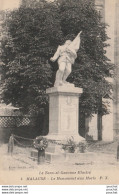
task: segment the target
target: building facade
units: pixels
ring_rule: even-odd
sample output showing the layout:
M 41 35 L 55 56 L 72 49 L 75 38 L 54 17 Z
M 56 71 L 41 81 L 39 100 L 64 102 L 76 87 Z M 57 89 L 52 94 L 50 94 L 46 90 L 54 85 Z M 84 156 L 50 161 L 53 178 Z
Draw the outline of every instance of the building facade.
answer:
M 95 0 L 95 4 L 98 11 L 100 11 L 100 12 L 102 16 L 102 20 L 109 25 L 107 29 L 107 33 L 110 38 L 108 41 L 108 42 L 110 45 L 111 46 L 107 48 L 107 54 L 106 52 L 107 57 L 111 60 L 110 62 L 114 64 L 115 64 L 116 68 L 114 78 L 113 80 L 108 80 L 112 82 L 113 82 L 114 86 L 113 101 L 109 102 L 111 103 L 111 113 L 110 115 L 107 115 L 108 120 L 108 124 L 110 125 L 113 130 L 113 132 L 114 136 L 118 134 L 119 134 L 119 24 L 118 26 L 119 20 L 119 0 Z M 110 117 L 111 114 L 111 118 Z

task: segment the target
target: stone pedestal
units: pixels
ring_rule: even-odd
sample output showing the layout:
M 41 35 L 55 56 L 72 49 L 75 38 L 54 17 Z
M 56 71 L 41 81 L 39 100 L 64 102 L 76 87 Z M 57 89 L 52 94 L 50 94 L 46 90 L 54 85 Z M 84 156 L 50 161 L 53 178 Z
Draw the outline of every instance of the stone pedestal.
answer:
M 84 138 L 79 136 L 78 131 L 79 110 L 79 96 L 81 95 L 82 91 L 82 89 L 80 88 L 74 87 L 73 83 L 68 85 L 60 86 L 47 89 L 46 92 L 49 96 L 49 133 L 47 137 L 50 139 L 58 140 L 62 140 L 67 139 L 67 138 L 72 136 L 79 140 Z
M 67 141 L 67 139 L 73 137 L 75 142 L 79 142 L 85 139 L 80 136 L 79 135 L 78 131 L 79 111 L 79 96 L 81 95 L 82 91 L 82 89 L 80 88 L 74 87 L 73 83 L 68 85 L 60 86 L 47 89 L 46 92 L 49 96 L 49 134 L 47 135 L 47 139 L 52 140 L 56 140 L 56 142 L 62 143 Z M 48 147 L 46 151 L 47 152 L 46 156 L 48 155 L 49 158 L 59 158 L 59 154 L 57 153 L 62 153 L 61 146 L 51 143 Z

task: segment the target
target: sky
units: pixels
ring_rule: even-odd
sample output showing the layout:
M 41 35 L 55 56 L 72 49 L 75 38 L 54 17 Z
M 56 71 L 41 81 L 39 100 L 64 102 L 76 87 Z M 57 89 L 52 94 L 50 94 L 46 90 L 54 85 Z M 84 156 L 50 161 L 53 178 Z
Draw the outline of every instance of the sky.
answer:
M 4 10 L 8 9 L 12 10 L 19 7 L 20 0 L 0 0 L 0 10 Z
M 22 0 L 0 0 L 0 10 L 8 10 L 6 9 L 12 10 L 19 7 L 20 1 Z M 52 2 L 54 0 L 47 0 Z

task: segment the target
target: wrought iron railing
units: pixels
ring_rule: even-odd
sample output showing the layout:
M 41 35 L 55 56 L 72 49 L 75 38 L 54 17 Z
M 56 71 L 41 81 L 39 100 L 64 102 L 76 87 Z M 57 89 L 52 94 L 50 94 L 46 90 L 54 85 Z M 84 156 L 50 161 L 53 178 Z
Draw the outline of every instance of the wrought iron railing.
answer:
M 23 116 L 0 116 L 0 127 L 13 127 L 28 126 L 33 126 L 33 127 L 37 125 L 37 117 Z

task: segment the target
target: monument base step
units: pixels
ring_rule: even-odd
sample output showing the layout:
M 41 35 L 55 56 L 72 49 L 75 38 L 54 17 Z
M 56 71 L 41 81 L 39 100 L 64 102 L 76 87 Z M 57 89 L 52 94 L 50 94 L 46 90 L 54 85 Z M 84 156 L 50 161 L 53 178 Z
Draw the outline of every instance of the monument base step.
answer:
M 45 158 L 46 162 L 51 163 L 55 162 L 58 163 L 65 162 L 65 155 L 64 154 L 60 154 L 47 152 L 45 154 Z
M 91 152 L 85 153 L 62 153 L 58 154 L 54 153 L 46 152 L 45 156 L 45 160 L 50 163 L 54 163 L 52 162 L 59 163 L 69 163 L 82 165 L 85 164 L 85 165 L 92 164 L 95 162 L 94 157 L 95 159 L 95 154 Z
M 55 153 L 47 152 L 45 154 L 45 162 L 50 163 L 70 163 L 78 165 L 82 165 L 86 164 L 84 165 L 93 164 L 95 162 L 96 158 L 95 153 L 91 152 L 79 153 L 59 153 L 53 152 Z M 39 160 L 38 159 L 38 151 L 36 150 L 32 150 L 31 152 L 31 156 L 30 158 L 35 161 Z
M 78 134 L 69 134 L 71 133 L 64 134 L 66 133 L 62 134 L 56 134 L 52 133 L 54 134 L 48 134 L 47 136 L 43 136 L 49 140 L 54 141 L 58 141 L 60 144 L 60 142 L 65 143 L 67 143 L 65 142 L 69 139 L 70 139 L 74 138 L 72 139 L 77 143 L 84 141 L 86 141 L 85 138 L 84 138 L 77 133 Z

